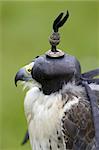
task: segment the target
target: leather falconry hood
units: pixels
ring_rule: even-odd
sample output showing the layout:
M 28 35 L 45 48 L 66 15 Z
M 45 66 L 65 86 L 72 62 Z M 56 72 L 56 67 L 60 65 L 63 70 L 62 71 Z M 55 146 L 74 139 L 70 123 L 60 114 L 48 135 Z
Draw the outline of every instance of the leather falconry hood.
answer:
M 51 45 L 51 49 L 48 51 L 43 55 L 37 58 L 34 65 L 32 72 L 32 77 L 37 81 L 40 83 L 41 83 L 44 94 L 46 94 L 48 95 L 52 93 L 53 92 L 59 91 L 65 83 L 74 81 L 75 82 L 79 81 L 80 79 L 81 69 L 79 61 L 73 56 L 70 55 L 66 53 L 61 50 L 60 50 L 55 47 L 59 44 L 60 40 L 60 36 L 58 32 L 59 28 L 66 22 L 69 16 L 69 12 L 67 11 L 66 15 L 64 16 L 63 17 L 64 13 L 60 13 L 58 17 L 55 20 L 53 24 L 53 32 L 51 36 L 49 37 L 49 41 Z

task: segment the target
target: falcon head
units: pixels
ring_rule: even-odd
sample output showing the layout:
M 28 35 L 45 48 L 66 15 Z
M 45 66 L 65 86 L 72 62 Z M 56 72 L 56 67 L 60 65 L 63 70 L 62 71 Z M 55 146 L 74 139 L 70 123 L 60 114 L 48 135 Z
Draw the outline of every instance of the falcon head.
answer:
M 32 78 L 31 72 L 34 65 L 34 61 L 32 61 L 32 62 L 26 65 L 20 69 L 19 70 L 16 74 L 15 77 L 15 84 L 17 87 L 17 82 L 21 81 L 19 82 L 22 83 L 24 86 L 24 88 L 28 88 L 29 89 L 35 86 L 39 87 L 40 89 L 41 86 L 36 80 Z

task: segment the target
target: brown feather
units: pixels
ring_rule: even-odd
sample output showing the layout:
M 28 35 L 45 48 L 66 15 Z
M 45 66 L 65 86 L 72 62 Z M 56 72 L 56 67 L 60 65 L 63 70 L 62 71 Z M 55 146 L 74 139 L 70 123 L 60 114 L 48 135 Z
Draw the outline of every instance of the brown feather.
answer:
M 71 109 L 67 110 L 65 110 L 64 115 L 62 121 L 62 131 L 64 130 L 63 134 L 64 140 L 66 147 L 66 149 L 71 150 L 78 150 L 76 149 L 83 150 L 87 150 L 88 146 L 89 148 L 94 138 L 95 134 L 93 122 L 92 117 L 90 105 L 90 103 L 82 97 L 83 98 L 79 98 L 79 102 L 76 104 L 71 106 Z M 70 99 L 67 101 L 71 100 L 70 101 L 72 100 L 71 97 L 72 94 L 70 92 Z M 65 106 L 67 104 L 66 102 Z M 65 96 L 64 97 L 65 99 Z

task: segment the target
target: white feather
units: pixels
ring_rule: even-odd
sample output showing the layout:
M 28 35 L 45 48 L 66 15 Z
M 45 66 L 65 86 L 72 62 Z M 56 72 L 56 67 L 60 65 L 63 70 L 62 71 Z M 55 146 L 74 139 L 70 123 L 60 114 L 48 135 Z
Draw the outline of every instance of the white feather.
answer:
M 28 124 L 28 128 L 30 136 L 30 141 L 32 146 L 32 150 L 40 150 L 40 145 L 42 145 L 43 150 L 49 150 L 49 138 L 51 138 L 53 142 L 52 150 L 57 150 L 57 142 L 58 144 L 57 137 L 56 133 L 58 129 L 61 133 L 61 118 L 64 112 L 64 109 L 66 112 L 66 110 L 68 111 L 71 107 L 79 102 L 79 100 L 78 98 L 74 96 L 72 97 L 72 101 L 68 101 L 63 110 L 64 101 L 62 100 L 62 96 L 61 92 L 65 92 L 65 93 L 69 91 L 72 93 L 73 89 L 75 89 L 75 92 L 73 93 L 79 93 L 78 97 L 79 95 L 79 98 L 82 92 L 83 92 L 83 88 L 81 87 L 79 87 L 79 88 L 73 85 L 68 84 L 66 85 L 65 85 L 63 89 L 58 92 L 54 93 L 50 95 L 45 95 L 40 91 L 38 87 L 34 87 L 29 90 L 26 95 L 24 103 L 25 114 L 27 119 Z M 63 144 L 60 149 L 61 150 L 63 150 Z
M 26 81 L 21 81 L 22 87 L 23 85 L 23 90 L 27 89 L 28 90 L 34 87 L 36 87 L 41 88 L 41 84 L 39 84 L 36 80 L 32 79 L 34 80 Z
M 25 98 L 24 105 L 25 113 L 27 120 L 31 146 L 32 146 L 32 150 L 41 150 L 41 146 L 43 150 L 50 150 L 49 143 L 49 138 L 51 139 L 52 143 L 51 142 L 52 150 L 56 150 L 58 149 L 57 146 L 58 141 L 57 140 L 57 129 L 61 134 L 61 119 L 64 113 L 64 111 L 68 111 L 72 106 L 77 104 L 79 102 L 79 98 L 84 97 L 82 98 L 86 98 L 86 94 L 84 87 L 80 86 L 75 86 L 75 84 L 67 83 L 69 84 L 64 85 L 63 89 L 58 92 L 54 93 L 50 95 L 44 95 L 39 89 L 39 84 L 32 81 L 33 85 L 28 87 L 30 87 L 30 89 L 27 93 Z M 63 99 L 62 101 L 62 95 L 63 93 L 67 94 L 67 98 L 68 97 L 68 93 L 70 94 L 71 92 L 72 96 L 72 99 L 68 101 L 67 102 L 63 109 L 64 101 Z M 93 91 L 94 90 L 96 85 L 92 84 L 89 84 Z M 64 147 L 62 143 L 60 149 L 60 150 L 64 150 Z M 97 89 L 99 89 L 99 86 L 97 86 Z M 66 97 L 65 100 L 66 102 Z

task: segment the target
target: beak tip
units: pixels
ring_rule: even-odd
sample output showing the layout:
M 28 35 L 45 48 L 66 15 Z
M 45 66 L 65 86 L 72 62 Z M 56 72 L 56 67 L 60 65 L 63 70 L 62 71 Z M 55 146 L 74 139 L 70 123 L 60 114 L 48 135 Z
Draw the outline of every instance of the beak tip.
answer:
M 17 87 L 17 83 L 15 83 L 16 88 Z
M 17 82 L 16 77 L 14 82 L 16 87 L 17 87 Z
M 17 83 L 19 79 L 18 80 L 18 76 L 17 73 L 14 79 L 15 86 L 17 87 Z

